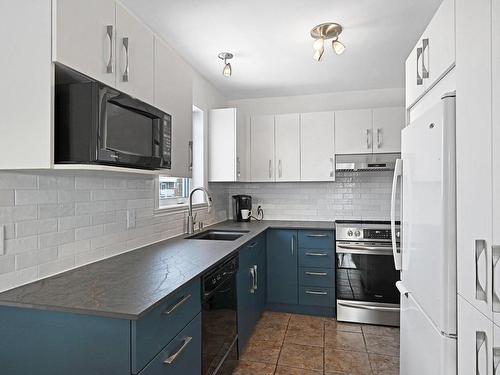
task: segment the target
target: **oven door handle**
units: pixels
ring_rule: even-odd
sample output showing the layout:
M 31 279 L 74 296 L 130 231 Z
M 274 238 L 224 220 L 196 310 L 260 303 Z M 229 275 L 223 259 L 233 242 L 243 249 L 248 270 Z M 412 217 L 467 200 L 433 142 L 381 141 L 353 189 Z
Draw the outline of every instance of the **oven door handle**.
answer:
M 391 248 L 383 247 L 373 247 L 353 246 L 349 246 L 337 245 L 337 254 L 353 254 L 376 255 L 392 255 L 392 251 Z
M 345 307 L 361 309 L 368 310 L 376 311 L 389 312 L 399 312 L 401 308 L 397 307 L 373 306 L 345 302 L 338 302 L 338 304 Z

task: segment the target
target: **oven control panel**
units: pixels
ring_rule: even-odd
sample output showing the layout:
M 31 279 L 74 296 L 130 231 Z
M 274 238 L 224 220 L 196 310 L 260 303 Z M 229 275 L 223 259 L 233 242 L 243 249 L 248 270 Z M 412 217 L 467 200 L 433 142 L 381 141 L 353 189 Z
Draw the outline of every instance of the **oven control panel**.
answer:
M 371 222 L 367 224 L 361 222 L 359 223 L 336 224 L 336 240 L 359 241 L 371 241 L 390 242 L 392 239 L 390 224 L 385 223 L 381 224 Z M 399 225 L 396 225 L 396 239 L 399 243 L 400 237 L 400 229 Z

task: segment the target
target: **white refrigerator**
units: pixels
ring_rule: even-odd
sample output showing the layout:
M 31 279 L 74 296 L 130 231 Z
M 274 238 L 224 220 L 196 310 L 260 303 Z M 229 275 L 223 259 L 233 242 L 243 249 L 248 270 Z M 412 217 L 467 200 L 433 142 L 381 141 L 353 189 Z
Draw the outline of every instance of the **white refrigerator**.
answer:
M 449 93 L 426 112 L 402 130 L 402 155 L 395 168 L 391 209 L 391 220 L 393 228 L 396 217 L 396 200 L 397 192 L 401 192 L 401 248 L 397 249 L 394 240 L 393 249 L 396 267 L 401 270 L 401 280 L 396 284 L 401 294 L 401 333 L 400 374 L 405 375 L 441 375 L 456 374 L 457 330 L 456 236 L 455 129 L 455 93 Z

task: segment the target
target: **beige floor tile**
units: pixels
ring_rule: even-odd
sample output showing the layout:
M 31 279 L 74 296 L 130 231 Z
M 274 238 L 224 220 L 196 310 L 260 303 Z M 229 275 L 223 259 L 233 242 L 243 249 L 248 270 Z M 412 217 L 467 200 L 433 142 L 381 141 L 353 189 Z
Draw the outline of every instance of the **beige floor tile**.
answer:
M 373 354 L 369 354 L 369 358 L 372 368 L 374 375 L 399 375 L 399 358 L 397 357 L 379 355 Z
M 285 337 L 285 342 L 290 343 L 302 345 L 307 345 L 314 346 L 323 347 L 324 343 L 324 334 L 322 326 L 318 328 L 313 328 L 306 326 L 299 326 L 301 325 L 294 326 L 290 325 L 287 330 Z
M 357 351 L 366 352 L 366 348 L 364 339 L 361 333 L 350 332 L 340 331 L 333 329 L 326 328 L 325 333 L 325 348 Z
M 395 356 L 399 357 L 399 337 L 382 336 L 378 336 L 366 334 L 364 336 L 365 338 L 367 350 L 370 353 L 379 354 L 384 355 Z
M 283 366 L 277 366 L 276 370 L 275 375 L 322 375 L 323 373 L 322 371 L 318 371 L 301 369 Z
M 368 334 L 382 336 L 386 336 L 395 337 L 399 339 L 400 331 L 398 327 L 379 326 L 375 325 L 362 325 L 362 330 L 364 334 Z
M 276 364 L 281 350 L 281 344 L 277 344 L 270 341 L 258 341 L 254 340 L 247 345 L 244 352 L 241 357 L 242 360 L 266 363 Z
M 286 329 L 286 327 L 281 326 L 274 324 L 269 324 L 271 323 L 265 324 L 259 322 L 256 327 L 249 342 L 258 341 L 269 341 L 281 344 L 284 340 Z
M 361 324 L 352 323 L 338 322 L 333 318 L 325 322 L 325 328 L 329 328 L 334 329 L 341 331 L 354 332 L 358 333 L 362 333 L 362 331 Z
M 265 311 L 259 321 L 262 325 L 269 325 L 277 327 L 285 327 L 288 325 L 290 318 L 292 314 L 288 313 Z
M 356 375 L 372 375 L 368 354 L 361 352 L 346 351 L 326 348 L 325 351 L 325 373 L 331 374 L 342 373 Z
M 292 314 L 289 323 L 289 327 L 299 327 L 305 330 L 318 331 L 322 331 L 324 327 L 325 322 L 325 318 L 321 317 L 302 315 Z
M 323 348 L 301 345 L 285 343 L 282 348 L 278 363 L 278 365 L 304 369 L 323 371 Z
M 225 364 L 221 370 L 221 375 L 257 375 L 273 375 L 275 370 L 275 365 L 271 364 L 239 360 L 237 364 L 229 362 Z M 228 369 L 234 367 L 236 364 L 236 369 L 232 373 L 227 371 Z

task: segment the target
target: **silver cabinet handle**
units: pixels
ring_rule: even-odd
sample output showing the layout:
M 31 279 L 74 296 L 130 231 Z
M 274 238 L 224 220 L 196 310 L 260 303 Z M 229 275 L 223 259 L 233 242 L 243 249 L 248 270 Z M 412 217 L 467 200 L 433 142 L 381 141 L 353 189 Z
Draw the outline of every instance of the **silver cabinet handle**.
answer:
M 124 82 L 128 82 L 129 80 L 129 39 L 128 37 L 124 37 L 122 40 L 122 44 L 125 51 L 126 64 L 122 77 L 122 81 Z
M 257 265 L 255 265 L 253 266 L 254 270 L 255 280 L 254 290 L 258 290 L 258 270 Z
M 479 300 L 487 301 L 487 246 L 485 240 L 475 240 L 475 255 L 476 287 L 476 299 Z
M 308 256 L 314 256 L 321 257 L 328 256 L 328 254 L 324 253 L 318 253 L 306 252 L 305 255 Z
M 325 292 L 313 291 L 306 290 L 305 292 L 306 294 L 315 295 L 326 295 L 329 293 Z
M 332 158 L 334 157 L 330 158 L 330 162 L 331 166 L 329 177 L 334 177 L 334 158 Z
M 493 246 L 492 249 L 492 288 L 493 312 L 500 312 L 500 273 L 499 275 L 500 269 L 498 266 L 500 266 L 500 246 Z
M 291 255 L 294 255 L 294 241 L 295 237 L 296 236 L 292 235 L 291 240 Z
M 370 129 L 366 129 L 366 143 L 367 149 L 370 149 L 370 139 L 369 141 L 370 135 Z
M 488 361 L 487 359 L 488 355 L 487 350 L 487 337 L 486 332 L 482 331 L 476 331 L 476 359 L 475 357 L 476 365 L 476 375 L 487 375 L 487 365 Z
M 268 166 L 269 170 L 269 178 L 272 178 L 272 161 L 270 158 L 269 163 L 269 168 Z
M 257 246 L 258 242 L 254 242 L 250 245 L 248 245 L 249 248 L 253 248 Z
M 110 50 L 108 64 L 107 62 L 106 72 L 109 73 L 113 73 L 113 47 L 113 25 L 107 25 L 106 29 L 107 33 L 107 36 L 109 40 L 109 46 Z
M 168 309 L 163 312 L 162 314 L 167 315 L 169 315 L 179 308 L 182 305 L 191 298 L 191 294 L 184 296 L 181 300 Z
M 417 53 L 416 74 L 416 80 L 417 86 L 419 86 L 423 84 L 423 79 L 421 75 L 420 76 L 419 63 L 420 58 L 424 58 L 422 56 L 423 50 L 420 46 L 416 51 Z
M 237 177 L 240 177 L 241 175 L 241 168 L 240 157 L 237 157 Z
M 329 235 L 325 234 L 308 234 L 307 237 L 312 238 L 325 238 Z
M 278 165 L 279 176 L 281 179 L 282 175 L 282 161 L 280 158 Z
M 254 267 L 250 267 L 249 269 L 251 277 L 252 277 L 252 285 L 250 289 L 250 293 L 254 294 L 255 292 L 256 286 L 255 288 L 256 282 L 256 278 L 255 271 Z
M 325 272 L 314 272 L 306 271 L 305 273 L 306 275 L 317 276 L 327 276 L 327 273 Z
M 183 343 L 182 345 L 177 352 L 172 355 L 166 359 L 163 363 L 169 365 L 173 363 L 182 353 L 186 348 L 192 340 L 192 337 L 188 337 L 190 336 L 183 338 Z
M 379 128 L 377 128 L 377 148 L 380 149 L 381 147 L 381 129 Z
M 188 144 L 188 153 L 189 161 L 188 170 L 191 171 L 193 170 L 193 141 L 189 141 Z
M 429 67 L 425 65 L 425 58 L 426 50 L 428 55 L 429 51 L 428 53 L 429 44 L 429 40 L 430 39 L 426 38 L 422 40 L 422 79 L 426 79 L 429 78 L 430 74 Z

